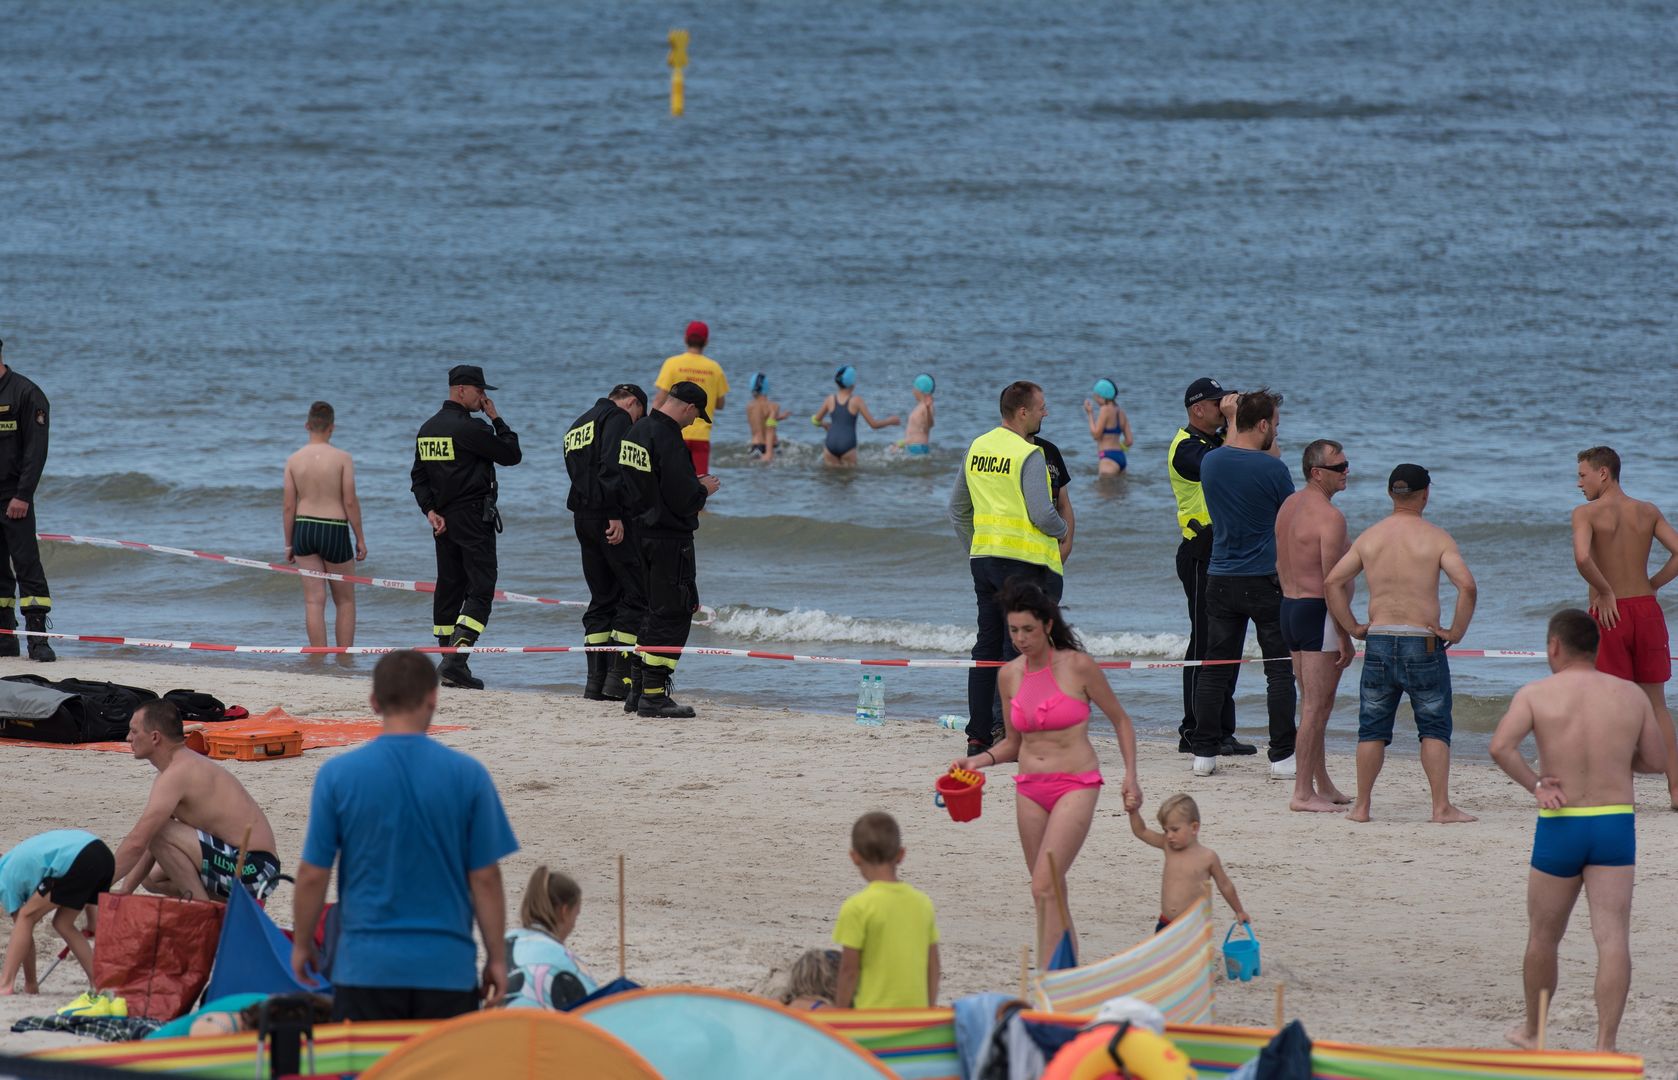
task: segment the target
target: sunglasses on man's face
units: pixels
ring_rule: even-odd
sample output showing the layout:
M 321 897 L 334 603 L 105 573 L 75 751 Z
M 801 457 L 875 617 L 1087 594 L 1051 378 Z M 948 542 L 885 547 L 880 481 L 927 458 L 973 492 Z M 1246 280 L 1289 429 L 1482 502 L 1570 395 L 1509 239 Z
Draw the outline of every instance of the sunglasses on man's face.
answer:
M 1343 474 L 1347 472 L 1349 468 L 1349 461 L 1344 461 L 1333 465 L 1321 465 L 1314 467 Z

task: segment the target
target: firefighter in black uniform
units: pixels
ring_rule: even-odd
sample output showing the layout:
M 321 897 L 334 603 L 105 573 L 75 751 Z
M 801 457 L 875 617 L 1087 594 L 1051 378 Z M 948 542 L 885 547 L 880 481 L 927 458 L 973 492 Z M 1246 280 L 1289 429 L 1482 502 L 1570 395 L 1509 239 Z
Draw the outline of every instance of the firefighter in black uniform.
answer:
M 418 431 L 410 488 L 433 529 L 437 567 L 433 632 L 442 646 L 472 646 L 486 627 L 497 579 L 496 536 L 502 525 L 496 506 L 497 487 L 495 465 L 514 466 L 522 460 L 518 437 L 501 417 L 486 392 L 497 388 L 486 385 L 481 367 L 462 364 L 449 370 L 450 399 Z M 438 667 L 443 685 L 482 690 L 484 683 L 472 675 L 464 654 L 448 654 Z M 470 414 L 482 410 L 494 428 Z
M 35 492 L 48 455 L 49 403 L 43 392 L 32 382 L 0 361 L 0 504 L 5 504 L 4 516 L 0 518 L 0 629 L 16 630 L 16 608 L 23 610 L 27 630 L 39 633 L 47 630 L 47 614 L 53 604 L 39 554 L 34 506 Z M 29 637 L 27 651 L 29 658 L 39 662 L 51 662 L 57 658 L 46 637 Z M 0 635 L 0 656 L 19 656 L 20 649 L 16 635 Z
M 630 428 L 620 445 L 619 464 L 639 498 L 634 530 L 644 572 L 646 611 L 638 636 L 640 646 L 685 646 L 698 603 L 693 535 L 698 526 L 698 513 L 720 485 L 713 475 L 697 476 L 681 430 L 696 418 L 709 422 L 706 390 L 687 380 L 670 387 L 666 399 Z M 675 703 L 669 691 L 679 655 L 644 651 L 637 655 L 626 709 L 644 717 L 685 718 L 695 716 L 693 708 Z
M 638 385 L 620 383 L 576 420 L 564 437 L 564 457 L 571 484 L 567 507 L 572 511 L 590 602 L 582 617 L 586 646 L 616 643 L 629 649 L 616 654 L 588 652 L 584 698 L 592 700 L 626 700 L 632 680 L 631 662 L 645 610 L 642 569 L 629 517 L 640 496 L 631 490 L 619 462 L 620 443 L 632 424 L 646 415 L 647 395 Z

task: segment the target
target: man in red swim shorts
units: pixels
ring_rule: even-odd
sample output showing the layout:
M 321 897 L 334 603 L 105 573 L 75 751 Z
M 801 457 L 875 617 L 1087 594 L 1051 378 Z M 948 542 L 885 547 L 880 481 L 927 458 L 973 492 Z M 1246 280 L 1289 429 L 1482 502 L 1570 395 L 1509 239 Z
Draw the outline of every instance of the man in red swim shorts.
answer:
M 1572 528 L 1575 563 L 1590 589 L 1589 610 L 1600 626 L 1601 638 L 1596 660 L 1597 670 L 1638 683 L 1648 696 L 1667 748 L 1665 769 L 1672 806 L 1678 810 L 1678 741 L 1665 699 L 1665 685 L 1671 677 L 1669 636 L 1664 614 L 1655 593 L 1678 575 L 1678 533 L 1653 504 L 1628 497 L 1620 487 L 1620 457 L 1613 449 L 1600 445 L 1578 453 L 1577 484 L 1589 501 L 1572 512 Z M 1665 565 L 1651 577 L 1648 572 L 1649 555 L 1656 540 L 1669 552 Z

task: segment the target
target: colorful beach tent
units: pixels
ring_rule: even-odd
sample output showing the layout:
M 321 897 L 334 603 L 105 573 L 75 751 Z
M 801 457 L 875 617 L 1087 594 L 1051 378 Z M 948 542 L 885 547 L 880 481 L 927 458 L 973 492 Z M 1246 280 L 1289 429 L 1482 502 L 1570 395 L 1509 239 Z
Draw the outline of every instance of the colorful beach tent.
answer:
M 493 1076 L 498 1080 L 521 1077 L 533 1080 L 564 1076 L 588 1077 L 592 1080 L 659 1080 L 661 1075 L 639 1053 L 603 1029 L 565 1013 L 523 1008 L 485 1011 L 448 1020 L 404 1044 L 361 1073 L 362 1080 L 430 1080 L 441 1077 Z
M 626 1042 L 648 1060 L 666 1080 L 776 1080 L 789 1075 L 788 1065 L 795 1062 L 799 1080 L 877 1080 L 894 1075 L 875 1057 L 849 1039 L 805 1018 L 815 1014 L 792 1012 L 768 1000 L 726 991 L 680 987 L 618 994 L 569 1014 L 597 1025 Z
M 1038 981 L 1038 1005 L 1049 1011 L 1078 1015 L 1092 1015 L 1108 999 L 1124 996 L 1136 997 L 1159 1008 L 1171 1023 L 1208 1023 L 1212 1017 L 1211 972 L 1212 950 L 1211 901 L 1202 899 L 1164 930 L 1125 952 L 1088 966 L 1046 973 Z
M 270 995 L 303 992 L 331 993 L 331 988 L 323 978 L 315 986 L 304 986 L 296 980 L 291 969 L 292 942 L 244 889 L 234 889 L 227 904 L 214 966 L 206 992 L 207 999 L 212 1000 L 234 994 L 259 993 Z
M 256 1071 L 259 1054 L 254 1032 L 221 1036 L 170 1038 L 111 1044 L 106 1043 L 44 1050 L 27 1055 L 32 1059 L 124 1069 L 138 1074 L 163 1073 L 173 1076 L 243 1080 L 266 1073 Z M 316 1026 L 312 1068 L 319 1075 L 356 1075 L 404 1043 L 438 1025 L 428 1022 L 404 1021 Z M 310 1058 L 305 1054 L 304 1065 L 310 1067 Z

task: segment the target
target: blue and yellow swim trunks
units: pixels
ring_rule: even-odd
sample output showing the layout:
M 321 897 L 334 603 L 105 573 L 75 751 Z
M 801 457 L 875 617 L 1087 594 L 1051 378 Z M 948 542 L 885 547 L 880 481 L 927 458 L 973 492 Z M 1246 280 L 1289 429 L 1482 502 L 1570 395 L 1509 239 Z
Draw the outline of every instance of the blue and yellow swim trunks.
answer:
M 1530 866 L 1545 874 L 1562 878 L 1578 877 L 1586 866 L 1631 866 L 1635 864 L 1635 814 L 1632 805 L 1606 805 L 1540 809 Z

